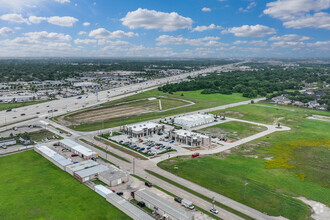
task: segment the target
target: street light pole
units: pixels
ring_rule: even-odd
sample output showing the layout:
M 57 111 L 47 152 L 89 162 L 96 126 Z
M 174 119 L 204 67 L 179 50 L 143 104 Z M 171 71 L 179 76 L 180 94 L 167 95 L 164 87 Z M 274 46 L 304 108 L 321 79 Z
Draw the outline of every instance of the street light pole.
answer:
M 246 182 L 245 180 L 244 187 L 244 193 L 243 198 L 245 201 L 246 188 L 246 187 L 248 184 L 247 180 Z

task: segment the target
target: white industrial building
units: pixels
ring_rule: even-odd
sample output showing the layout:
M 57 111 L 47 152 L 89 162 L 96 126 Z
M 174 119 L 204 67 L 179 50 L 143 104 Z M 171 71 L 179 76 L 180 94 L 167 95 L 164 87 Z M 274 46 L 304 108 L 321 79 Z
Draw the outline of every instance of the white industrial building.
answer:
M 185 130 L 172 130 L 169 135 L 171 140 L 173 140 L 176 142 L 188 145 L 194 147 L 204 146 L 208 146 L 211 145 L 211 137 L 208 135 L 203 135 L 198 133 L 192 132 Z
M 94 187 L 94 191 L 103 197 L 106 198 L 106 194 L 107 195 L 111 193 L 113 193 L 111 190 L 106 187 L 102 185 L 95 185 Z
M 140 137 L 149 136 L 153 134 L 157 134 L 161 132 L 164 132 L 165 126 L 152 122 L 146 122 L 142 123 L 134 124 L 130 125 L 126 125 L 123 127 L 123 131 L 128 135 L 134 137 Z
M 5 146 L 15 145 L 16 144 L 16 140 L 14 139 L 7 139 L 3 140 L 0 140 L 0 147 Z
M 75 172 L 74 173 L 74 177 L 79 180 L 79 181 L 84 182 L 97 178 L 99 173 L 103 172 L 109 169 L 107 166 L 103 165 L 99 165 L 92 167 Z
M 143 201 L 148 208 L 154 211 L 164 218 L 164 219 L 177 220 L 190 220 L 194 219 L 194 216 L 181 208 L 176 206 L 164 199 L 154 193 L 151 192 L 143 188 L 135 192 L 134 193 L 134 198 L 138 201 Z
M 129 179 L 129 175 L 123 171 L 112 165 L 109 168 L 109 170 L 99 173 L 98 178 L 98 179 L 106 184 L 111 187 L 119 185 L 123 183 L 128 182 Z
M 6 102 L 4 103 L 15 102 L 25 102 L 37 100 L 40 98 L 36 95 L 25 95 L 19 96 L 15 95 L 17 96 L 0 96 L 0 102 Z
M 54 164 L 63 170 L 65 170 L 65 167 L 73 163 L 71 160 L 72 159 L 68 159 L 59 154 L 47 147 L 43 145 L 42 146 L 38 146 L 34 147 L 34 150 L 40 154 L 44 157 L 49 160 Z
M 119 196 L 115 193 L 110 193 L 106 195 L 106 200 L 114 206 L 121 210 L 123 212 L 130 217 L 135 220 L 154 220 L 154 218 L 142 210 L 123 198 Z
M 70 174 L 73 176 L 75 172 L 98 165 L 98 163 L 92 160 L 86 160 L 84 161 L 66 166 L 65 170 Z
M 89 159 L 90 159 L 93 157 L 97 157 L 98 155 L 97 153 L 93 151 L 88 148 L 81 145 L 69 139 L 64 139 L 59 142 L 60 146 L 65 147 L 63 148 L 68 148 L 71 152 L 77 154 L 81 157 L 88 160 Z
M 177 125 L 181 126 L 184 128 L 189 128 L 198 126 L 214 122 L 214 116 L 211 114 L 195 114 L 191 115 L 188 115 L 174 118 L 174 124 Z

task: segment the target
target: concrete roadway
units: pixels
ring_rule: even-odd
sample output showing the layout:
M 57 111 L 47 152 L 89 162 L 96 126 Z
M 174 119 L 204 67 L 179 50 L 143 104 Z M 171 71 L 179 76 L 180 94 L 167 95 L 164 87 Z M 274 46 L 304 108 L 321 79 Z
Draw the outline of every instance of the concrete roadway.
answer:
M 11 112 L 0 111 L 0 125 L 4 126 L 8 124 L 30 119 L 33 117 L 45 118 L 46 116 L 51 117 L 64 114 L 70 111 L 73 111 L 85 108 L 105 102 L 114 100 L 114 97 L 120 98 L 132 95 L 139 92 L 154 88 L 167 83 L 173 83 L 185 79 L 189 76 L 193 77 L 202 74 L 215 71 L 221 71 L 225 69 L 230 69 L 243 62 L 238 63 L 212 67 L 197 71 L 190 72 L 174 76 L 158 79 L 147 81 L 148 82 L 139 83 L 98 92 L 98 97 L 94 94 L 88 94 L 82 95 L 82 99 L 77 99 L 78 96 L 74 97 L 66 98 L 61 98 L 61 99 L 33 105 L 13 109 Z M 49 110 L 55 110 L 56 108 L 57 112 L 48 113 Z
M 140 176 L 149 180 L 155 184 L 181 197 L 186 198 L 192 201 L 197 205 L 208 211 L 211 206 L 212 205 L 200 198 L 151 175 L 144 171 L 148 169 L 160 174 L 163 176 L 210 198 L 215 197 L 215 200 L 228 206 L 255 219 L 285 219 L 281 217 L 275 217 L 269 216 L 245 205 L 237 202 L 229 198 L 198 185 L 168 172 L 157 167 L 157 162 L 168 159 L 168 155 L 161 155 L 163 156 L 150 160 L 135 160 L 135 173 Z M 258 123 L 237 119 L 230 118 L 230 120 L 235 120 L 267 127 L 267 130 L 237 141 L 232 143 L 227 143 L 223 146 L 209 150 L 199 151 L 202 154 L 212 154 L 221 152 L 262 137 L 276 131 L 286 131 L 291 129 L 287 127 L 277 128 L 273 125 L 269 125 Z M 99 133 L 99 131 L 89 132 L 80 132 L 74 131 L 56 123 L 50 120 L 46 121 L 53 125 L 69 132 L 73 135 L 69 138 L 78 142 L 83 145 L 87 146 L 78 139 L 83 138 L 103 148 L 106 148 L 116 154 L 128 159 L 129 161 L 133 161 L 133 157 L 123 152 L 106 145 L 93 139 L 93 137 Z M 133 164 L 122 161 L 110 155 L 107 155 L 108 159 L 114 163 L 120 166 L 120 168 L 131 173 L 133 172 Z M 226 219 L 239 219 L 241 218 L 219 207 L 215 207 L 219 210 L 219 217 Z M 199 111 L 212 111 L 229 108 L 235 106 L 242 105 L 250 103 L 250 101 L 245 101 L 243 102 L 235 103 Z M 104 152 L 92 147 L 88 145 L 89 148 L 93 148 L 94 151 L 98 152 L 100 156 L 105 157 L 106 155 Z M 174 154 L 172 151 L 171 156 L 186 155 L 190 155 L 192 152 Z M 260 98 L 254 101 L 262 100 Z M 108 129 L 104 129 L 103 133 Z

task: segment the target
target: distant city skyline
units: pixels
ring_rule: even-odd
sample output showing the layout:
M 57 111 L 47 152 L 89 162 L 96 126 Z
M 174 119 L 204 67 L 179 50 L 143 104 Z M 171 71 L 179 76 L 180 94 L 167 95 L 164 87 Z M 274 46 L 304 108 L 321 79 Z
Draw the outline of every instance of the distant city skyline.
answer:
M 178 1 L 170 0 L 164 1 L 158 0 L 127 0 L 121 1 L 107 0 L 84 1 L 72 0 L 0 0 L 0 57 L 167 57 L 204 58 L 249 57 L 321 57 L 330 58 L 330 52 L 330 0 L 272 0 L 268 1 L 250 0 L 185 0 Z

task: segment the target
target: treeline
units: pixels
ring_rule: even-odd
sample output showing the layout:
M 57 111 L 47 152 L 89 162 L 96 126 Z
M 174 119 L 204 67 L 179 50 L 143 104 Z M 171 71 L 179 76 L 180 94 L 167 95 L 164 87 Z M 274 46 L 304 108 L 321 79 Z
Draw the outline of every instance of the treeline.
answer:
M 67 78 L 79 76 L 85 72 L 100 71 L 104 71 L 104 72 L 116 70 L 133 71 L 143 71 L 147 68 L 156 70 L 161 69 L 181 69 L 185 70 L 198 69 L 211 65 L 219 65 L 231 63 L 234 61 L 216 60 L 138 60 L 127 59 L 125 60 L 115 59 L 88 59 L 84 58 L 78 59 L 69 58 L 67 59 L 0 59 L 0 82 L 31 81 L 38 80 L 42 81 L 47 80 L 61 80 Z M 149 75 L 155 74 L 151 71 L 146 73 Z
M 210 94 L 219 93 L 223 94 L 242 93 L 243 97 L 253 98 L 259 96 L 266 96 L 267 94 L 287 90 L 298 90 L 304 88 L 304 82 L 312 83 L 317 82 L 323 83 L 324 82 L 330 83 L 330 78 L 326 69 L 322 68 L 317 69 L 297 68 L 290 68 L 285 70 L 282 68 L 277 68 L 279 69 L 265 70 L 266 69 L 255 71 L 237 71 L 218 73 L 211 73 L 206 76 L 197 77 L 189 81 L 173 84 L 168 84 L 159 88 L 160 91 L 171 93 L 179 91 L 189 91 L 202 90 L 201 94 Z

